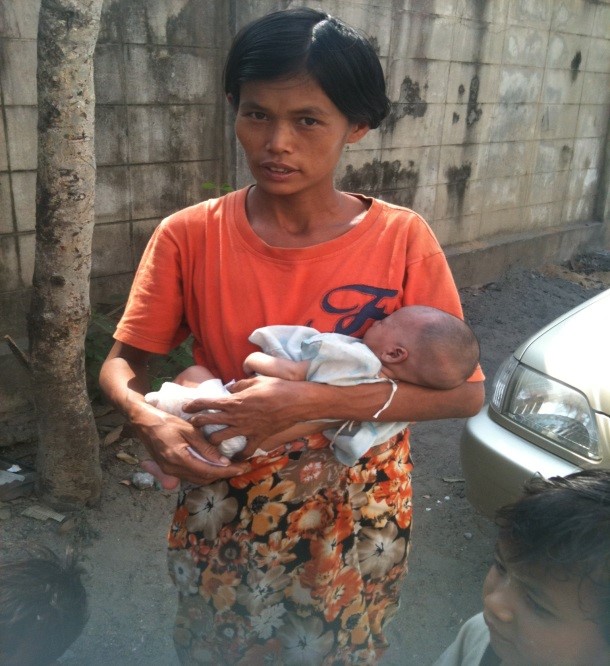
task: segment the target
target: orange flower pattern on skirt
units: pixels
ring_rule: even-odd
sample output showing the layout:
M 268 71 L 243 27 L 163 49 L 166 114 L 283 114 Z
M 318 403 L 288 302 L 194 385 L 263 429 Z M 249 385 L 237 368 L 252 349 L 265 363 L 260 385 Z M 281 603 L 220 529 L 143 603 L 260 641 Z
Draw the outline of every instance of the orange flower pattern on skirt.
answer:
M 181 597 L 173 638 L 182 664 L 265 664 L 281 666 L 308 665 L 377 664 L 385 647 L 384 626 L 397 609 L 400 588 L 406 568 L 412 514 L 411 463 L 408 433 L 404 433 L 366 453 L 351 469 L 337 461 L 322 434 L 251 460 L 248 473 L 201 487 L 184 484 L 169 533 L 169 571 Z

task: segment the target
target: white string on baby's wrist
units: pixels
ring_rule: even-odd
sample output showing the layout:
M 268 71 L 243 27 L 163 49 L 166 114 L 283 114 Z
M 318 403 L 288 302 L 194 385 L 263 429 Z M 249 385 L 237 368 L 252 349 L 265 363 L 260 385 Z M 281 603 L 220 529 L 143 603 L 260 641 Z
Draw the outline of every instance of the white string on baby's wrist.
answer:
M 383 406 L 373 415 L 373 419 L 377 419 L 390 405 L 398 388 L 397 384 L 394 380 L 390 378 L 385 379 L 390 383 L 392 387 L 391 389 L 391 393 L 389 397 Z

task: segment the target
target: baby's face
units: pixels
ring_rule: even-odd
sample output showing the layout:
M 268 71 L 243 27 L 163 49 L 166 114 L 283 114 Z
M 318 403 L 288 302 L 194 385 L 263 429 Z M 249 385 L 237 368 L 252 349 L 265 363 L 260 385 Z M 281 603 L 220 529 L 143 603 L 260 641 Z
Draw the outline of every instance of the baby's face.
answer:
M 387 350 L 395 341 L 396 335 L 395 322 L 391 314 L 383 319 L 375 321 L 363 336 L 362 341 L 379 358 L 383 352 Z
M 492 648 L 502 661 L 502 666 L 604 666 L 610 663 L 610 646 L 605 640 L 595 618 L 599 618 L 600 611 L 593 587 L 587 582 L 582 583 L 576 578 L 559 580 L 540 570 L 526 574 L 515 571 L 503 562 L 501 547 L 498 547 L 494 564 L 489 572 L 483 586 L 484 617 L 489 629 Z

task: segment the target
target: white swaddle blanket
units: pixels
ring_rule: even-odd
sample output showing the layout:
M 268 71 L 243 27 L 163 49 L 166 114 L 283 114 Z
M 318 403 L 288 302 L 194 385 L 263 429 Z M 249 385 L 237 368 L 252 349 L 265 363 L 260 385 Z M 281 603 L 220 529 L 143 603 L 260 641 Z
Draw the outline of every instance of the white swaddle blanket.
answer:
M 222 384 L 221 379 L 209 379 L 194 387 L 186 387 L 170 382 L 164 382 L 159 391 L 146 393 L 145 398 L 146 402 L 159 409 L 186 420 L 190 418 L 196 414 L 184 412 L 181 407 L 186 403 L 199 398 L 216 398 L 231 395 L 226 386 Z M 245 448 L 247 440 L 242 436 L 235 436 L 222 442 L 218 447 L 220 452 L 227 457 L 232 457 Z M 208 436 L 215 432 L 223 429 L 227 426 L 216 424 L 209 424 L 202 427 L 203 435 Z M 194 450 L 189 447 L 190 452 L 196 457 L 201 458 Z

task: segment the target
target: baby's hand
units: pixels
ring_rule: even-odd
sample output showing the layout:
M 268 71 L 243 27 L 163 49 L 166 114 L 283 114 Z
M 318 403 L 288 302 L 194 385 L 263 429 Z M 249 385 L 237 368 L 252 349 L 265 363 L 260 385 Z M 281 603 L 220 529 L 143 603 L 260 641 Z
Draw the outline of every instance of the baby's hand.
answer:
M 244 372 L 247 376 L 252 376 L 259 372 L 258 368 L 257 359 L 263 352 L 253 352 L 247 356 L 243 364 L 243 368 Z

